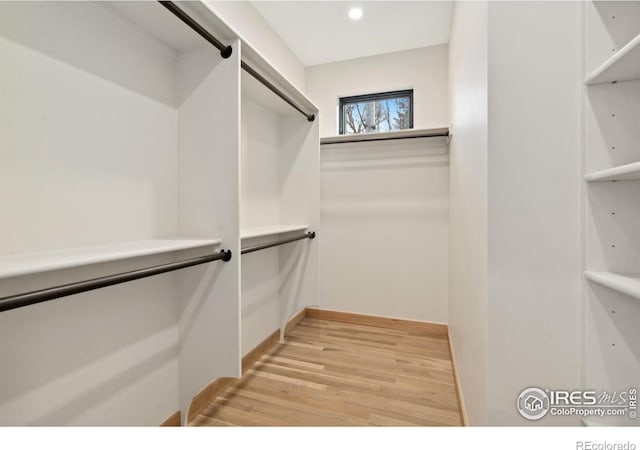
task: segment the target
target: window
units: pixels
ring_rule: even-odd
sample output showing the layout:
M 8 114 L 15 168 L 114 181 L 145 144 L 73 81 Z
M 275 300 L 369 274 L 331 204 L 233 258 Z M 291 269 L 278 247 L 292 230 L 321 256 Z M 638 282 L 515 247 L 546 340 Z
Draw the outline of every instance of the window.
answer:
M 405 90 L 340 98 L 339 109 L 339 134 L 357 134 L 400 130 L 413 128 L 413 90 Z

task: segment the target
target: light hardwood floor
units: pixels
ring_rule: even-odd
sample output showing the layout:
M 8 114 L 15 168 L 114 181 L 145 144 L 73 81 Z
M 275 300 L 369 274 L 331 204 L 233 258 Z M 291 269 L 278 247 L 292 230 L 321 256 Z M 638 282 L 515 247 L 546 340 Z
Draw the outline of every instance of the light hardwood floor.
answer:
M 262 357 L 193 420 L 189 425 L 204 426 L 457 426 L 462 424 L 455 386 L 450 353 L 446 336 L 428 335 L 386 328 L 321 320 L 307 317 L 288 333 L 286 344 L 278 344 Z

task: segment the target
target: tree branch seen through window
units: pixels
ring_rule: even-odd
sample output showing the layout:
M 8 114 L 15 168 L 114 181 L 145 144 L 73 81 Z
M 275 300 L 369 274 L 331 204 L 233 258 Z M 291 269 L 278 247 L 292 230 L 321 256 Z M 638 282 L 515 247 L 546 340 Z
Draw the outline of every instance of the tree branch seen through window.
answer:
M 340 98 L 340 134 L 355 134 L 401 130 L 413 128 L 413 90 L 406 90 L 350 97 Z

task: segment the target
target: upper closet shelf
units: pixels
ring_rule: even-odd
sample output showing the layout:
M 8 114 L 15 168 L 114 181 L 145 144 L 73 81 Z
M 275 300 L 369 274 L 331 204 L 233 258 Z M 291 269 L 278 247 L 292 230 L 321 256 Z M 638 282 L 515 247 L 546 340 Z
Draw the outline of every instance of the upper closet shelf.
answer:
M 380 141 L 417 138 L 440 137 L 449 137 L 449 129 L 445 127 L 440 128 L 422 129 L 412 129 L 397 131 L 360 134 L 341 135 L 337 136 L 321 138 L 320 143 L 321 145 L 357 142 Z
M 305 225 L 278 225 L 274 226 L 259 227 L 245 228 L 241 229 L 241 239 L 251 239 L 260 237 L 271 236 L 275 236 L 281 234 L 298 231 L 305 231 L 308 227 Z
M 593 72 L 585 81 L 585 85 L 590 85 L 622 81 L 636 80 L 640 80 L 640 34 L 639 34 L 604 63 Z
M 638 299 L 640 299 L 640 274 L 626 274 L 626 275 L 608 272 L 599 272 L 585 271 L 584 276 L 589 280 L 595 282 L 607 287 Z
M 196 248 L 219 245 L 221 241 L 217 239 L 177 239 L 159 239 L 134 241 L 114 244 L 66 249 L 44 252 L 16 254 L 0 257 L 0 279 L 23 275 L 32 274 L 120 260 Z
M 637 162 L 625 165 L 599 171 L 585 175 L 584 179 L 588 182 L 607 181 L 629 181 L 640 180 L 640 162 Z

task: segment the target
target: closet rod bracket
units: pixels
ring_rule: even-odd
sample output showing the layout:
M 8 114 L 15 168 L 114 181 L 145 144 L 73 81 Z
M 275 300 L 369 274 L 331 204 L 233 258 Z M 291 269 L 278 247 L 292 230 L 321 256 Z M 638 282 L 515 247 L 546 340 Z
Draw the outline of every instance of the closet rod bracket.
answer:
M 230 45 L 225 48 L 226 49 L 221 50 L 221 57 L 224 59 L 226 59 L 230 57 L 232 53 L 233 50 L 231 46 Z

